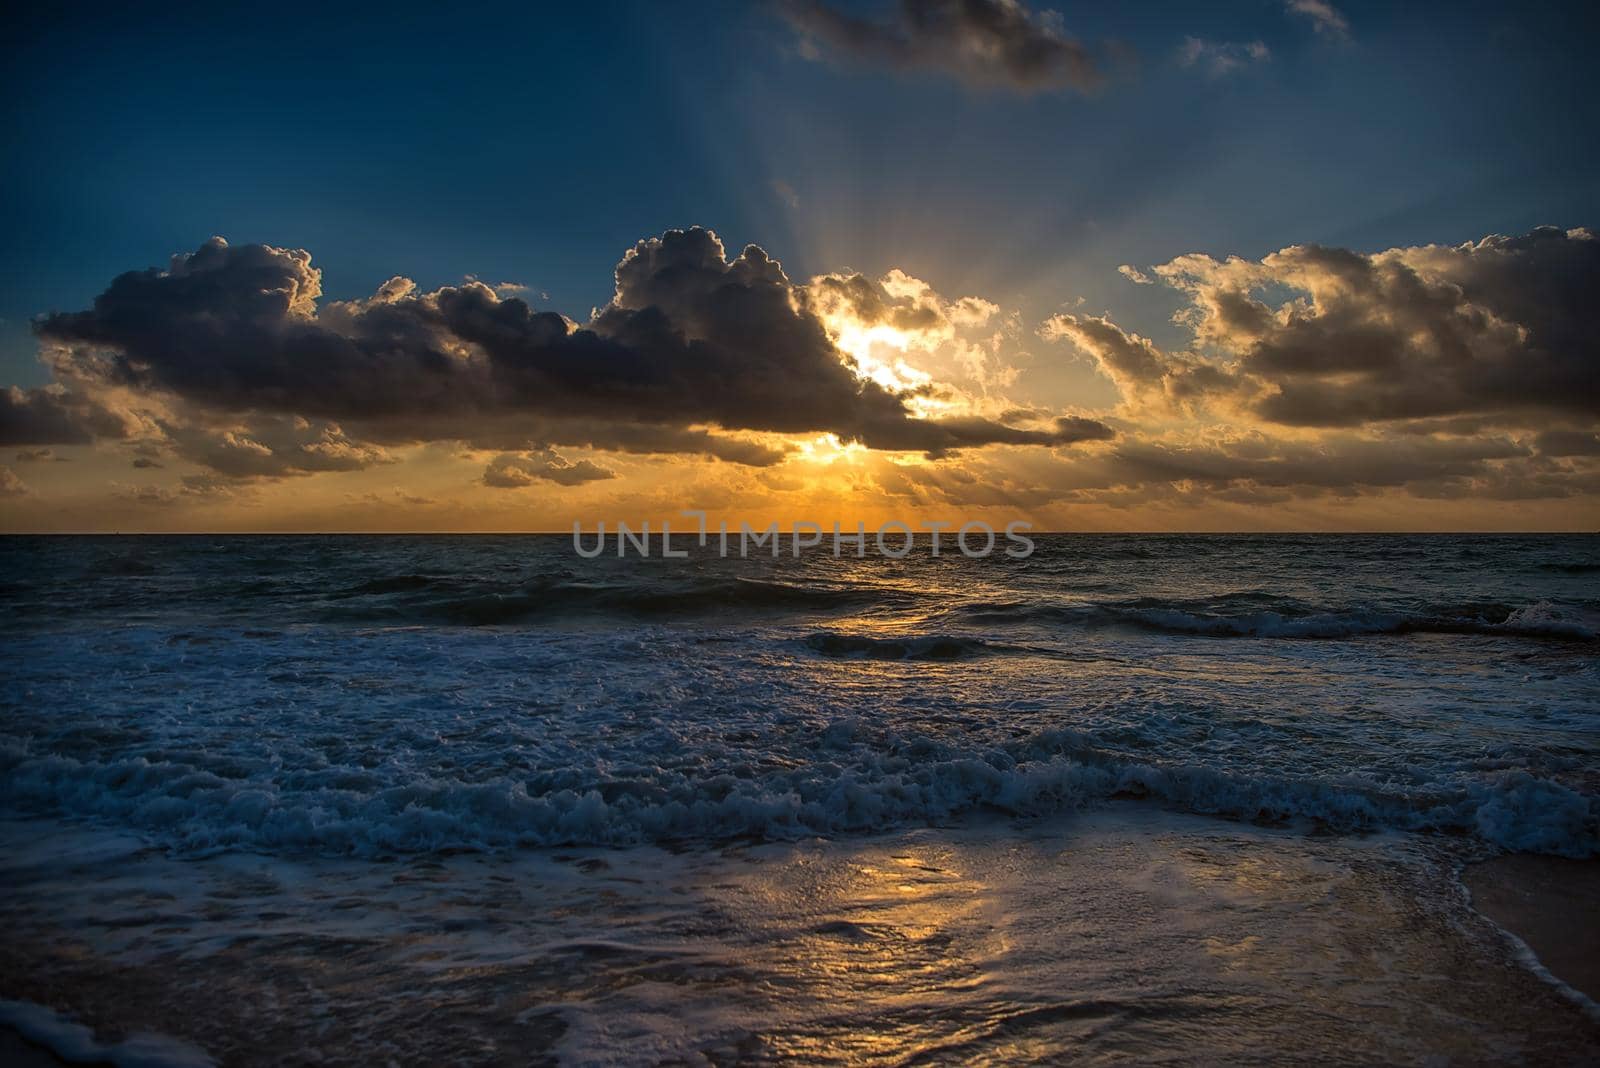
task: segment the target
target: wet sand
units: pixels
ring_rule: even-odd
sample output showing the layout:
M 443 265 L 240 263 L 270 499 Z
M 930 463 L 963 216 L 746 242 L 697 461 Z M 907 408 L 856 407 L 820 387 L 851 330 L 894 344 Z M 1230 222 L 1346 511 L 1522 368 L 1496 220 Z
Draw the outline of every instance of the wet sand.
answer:
M 373 1062 L 474 1064 L 1012 1062 L 1072 1058 L 1075 1063 L 1495 1062 L 1592 1063 L 1600 1056 L 1600 1023 L 1513 958 L 1500 931 L 1465 904 L 1446 843 L 1408 836 L 1333 837 L 1173 814 L 1131 801 L 1079 816 L 1037 821 L 994 819 L 845 839 L 730 845 L 716 850 L 582 849 L 386 860 L 273 858 L 237 853 L 177 860 L 135 838 L 42 821 L 0 822 L 1 995 L 52 1007 L 107 1042 L 144 1029 L 195 1045 L 224 1065 Z
M 1520 854 L 1500 857 L 1466 867 L 1462 877 L 1478 910 L 1527 944 L 1548 971 L 1595 1002 L 1600 1002 L 1600 861 Z

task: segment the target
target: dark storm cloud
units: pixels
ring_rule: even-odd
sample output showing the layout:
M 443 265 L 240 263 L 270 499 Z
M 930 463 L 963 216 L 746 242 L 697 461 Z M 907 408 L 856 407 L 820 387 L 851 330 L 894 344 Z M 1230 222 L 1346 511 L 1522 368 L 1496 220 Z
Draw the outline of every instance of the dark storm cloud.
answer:
M 596 424 L 596 445 L 618 426 L 632 426 L 635 443 L 690 435 L 697 450 L 739 462 L 771 463 L 771 448 L 710 440 L 699 427 L 792 433 L 828 431 L 870 447 L 938 452 L 992 443 L 1063 444 L 1095 436 L 1097 429 L 1075 423 L 1048 430 L 1021 429 L 983 420 L 913 419 L 904 396 L 858 376 L 775 260 L 753 245 L 729 260 L 714 233 L 694 228 L 640 241 L 616 267 L 614 299 L 583 328 L 476 282 L 418 295 L 405 279 L 390 280 L 372 300 L 317 307 L 321 277 L 307 253 L 256 245 L 233 247 L 216 238 L 168 267 L 120 275 L 87 311 L 47 316 L 35 326 L 42 339 L 58 348 L 57 371 L 77 379 L 169 394 L 208 412 L 293 416 L 342 423 L 363 440 L 482 440 L 514 433 L 517 421 L 528 420 L 527 441 L 542 423 L 561 424 L 566 432 L 542 441 L 572 444 L 585 420 Z
M 1066 34 L 1057 12 L 1032 10 L 1019 0 L 901 0 L 894 15 L 883 21 L 848 14 L 821 0 L 780 0 L 779 11 L 804 37 L 855 59 L 902 68 L 921 68 L 942 71 L 974 85 L 1007 87 L 1022 91 L 1064 88 L 1090 89 L 1104 80 L 1090 51 Z
M 1592 431 L 1558 430 L 1542 432 L 1536 440 L 1536 447 L 1542 455 L 1556 457 L 1589 456 L 1600 456 L 1600 434 Z
M 1193 329 L 1200 354 L 1167 352 L 1106 320 L 1060 315 L 1046 324 L 1045 336 L 1066 336 L 1095 358 L 1133 404 L 1153 399 L 1230 402 L 1269 422 L 1308 427 L 1343 427 L 1467 416 L 1519 426 L 1542 418 L 1600 418 L 1600 334 L 1594 326 L 1593 294 L 1600 291 L 1600 242 L 1589 230 L 1544 227 L 1518 237 L 1493 236 L 1462 245 L 1399 248 L 1372 255 L 1313 245 L 1290 247 L 1256 262 L 1190 254 L 1153 269 L 1153 274 L 1187 293 L 1193 303 L 1177 317 Z M 1288 299 L 1269 304 L 1267 293 L 1287 294 Z
M 89 444 L 97 437 L 123 437 L 125 432 L 124 421 L 82 392 L 53 386 L 25 390 L 13 386 L 0 390 L 0 446 Z
M 903 400 L 874 383 L 859 380 L 831 342 L 820 319 L 797 306 L 792 286 L 777 263 L 753 245 L 728 262 L 721 244 L 711 232 L 695 228 L 639 242 L 618 265 L 614 300 L 585 328 L 568 333 L 558 316 L 533 312 L 519 300 L 490 303 L 480 290 L 444 291 L 439 307 L 450 332 L 485 351 L 497 384 L 518 408 L 543 407 L 554 396 L 557 411 L 647 422 L 711 423 L 731 429 L 803 432 L 826 429 L 857 439 L 907 420 Z
M 937 425 L 941 433 L 948 437 L 948 444 L 938 448 L 929 448 L 920 440 L 889 448 L 923 449 L 936 458 L 961 447 L 993 444 L 1050 446 L 1109 440 L 1117 436 L 1115 430 L 1098 420 L 1076 417 L 1057 418 L 1048 429 L 1034 429 L 1010 426 L 980 417 L 942 419 Z
M 314 302 L 320 294 L 320 272 L 311 266 L 308 253 L 256 245 L 232 247 L 215 237 L 191 255 L 174 257 L 170 268 L 124 273 L 94 300 L 91 310 L 46 316 L 34 325 L 41 339 L 73 349 L 66 371 L 77 377 L 144 389 L 163 389 L 209 409 L 238 412 L 256 410 L 301 413 L 325 417 L 373 416 L 458 404 L 461 390 L 450 355 L 437 347 L 438 337 L 413 317 L 385 315 L 386 304 L 378 303 L 350 337 L 317 322 Z
M 297 417 L 257 416 L 244 427 L 212 428 L 168 423 L 162 426 L 168 446 L 179 456 L 228 477 L 238 479 L 277 478 L 321 472 L 352 471 L 396 462 L 383 447 L 349 438 L 337 424 L 314 424 Z M 133 465 L 142 466 L 140 458 Z
M 1525 410 L 1600 416 L 1600 339 L 1593 322 L 1593 294 L 1600 291 L 1600 241 L 1587 231 L 1544 228 L 1517 238 L 1492 237 L 1466 247 L 1413 250 L 1370 257 L 1310 245 L 1269 257 L 1276 272 L 1312 288 L 1317 307 L 1261 328 L 1240 361 L 1243 369 L 1278 387 L 1257 408 L 1274 421 L 1303 425 L 1352 425 L 1367 421 Z

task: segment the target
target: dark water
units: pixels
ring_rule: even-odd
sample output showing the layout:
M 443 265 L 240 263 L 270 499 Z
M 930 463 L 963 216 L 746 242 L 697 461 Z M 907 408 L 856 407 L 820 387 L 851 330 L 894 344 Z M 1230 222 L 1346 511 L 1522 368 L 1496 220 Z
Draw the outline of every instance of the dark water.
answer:
M 386 854 L 546 845 L 780 839 L 932 825 L 971 812 L 1047 815 L 1133 795 L 1199 814 L 1308 821 L 1335 830 L 1397 829 L 1465 835 L 1506 847 L 1586 857 L 1600 848 L 1600 538 L 1580 536 L 1044 536 L 1030 558 L 931 556 L 925 543 L 904 560 L 808 552 L 801 558 L 579 559 L 568 537 L 193 537 L 11 537 L 0 543 L 4 681 L 0 688 L 0 796 L 9 810 L 138 831 L 181 853 L 237 848 L 289 854 Z
M 563 537 L 12 538 L 0 541 L 0 1019 L 63 1051 L 121 1063 L 673 1064 L 1350 1063 L 1592 1063 L 1600 1047 L 1600 1010 L 1539 977 L 1505 935 L 1471 910 L 1454 873 L 1461 860 L 1503 848 L 1593 856 L 1600 794 L 1600 540 L 1569 537 L 1072 537 L 1043 538 L 1034 557 L 787 558 L 582 561 Z

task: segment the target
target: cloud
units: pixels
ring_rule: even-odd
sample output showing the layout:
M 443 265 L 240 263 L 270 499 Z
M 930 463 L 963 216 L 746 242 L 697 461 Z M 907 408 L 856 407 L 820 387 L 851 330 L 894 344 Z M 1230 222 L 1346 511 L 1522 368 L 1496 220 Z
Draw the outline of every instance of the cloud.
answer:
M 1342 39 L 1348 37 L 1350 27 L 1347 19 L 1339 10 L 1325 0 L 1286 0 L 1285 8 L 1291 14 L 1301 16 L 1310 20 L 1315 31 L 1320 34 Z
M 425 507 L 436 503 L 434 499 L 410 493 L 395 485 L 387 495 L 373 492 L 363 494 L 353 499 L 369 505 L 384 506 L 402 505 L 412 507 Z
M 113 441 L 119 462 L 144 470 L 197 465 L 205 473 L 151 486 L 114 486 L 113 496 L 149 505 L 248 504 L 295 492 L 269 483 L 314 473 L 363 471 L 395 463 L 415 444 L 448 443 L 439 454 L 484 463 L 478 485 L 499 489 L 608 483 L 607 498 L 638 505 L 648 475 L 594 453 L 712 457 L 727 465 L 673 465 L 672 493 L 691 485 L 707 499 L 810 501 L 822 486 L 925 504 L 1028 509 L 1085 504 L 1118 508 L 1288 507 L 1363 497 L 1558 501 L 1600 491 L 1596 336 L 1587 318 L 1600 273 L 1600 243 L 1588 230 L 1540 228 L 1522 236 L 1366 252 L 1299 244 L 1256 259 L 1191 254 L 1121 272 L 1135 283 L 1166 286 L 1181 298 L 1175 321 L 1190 337 L 1170 348 L 1106 316 L 1064 311 L 1029 333 L 1018 315 L 978 296 L 948 297 L 899 269 L 874 277 L 844 271 L 795 282 L 758 246 L 729 255 L 713 233 L 693 228 L 639 241 L 616 266 L 613 298 L 581 324 L 475 281 L 425 292 L 397 276 L 365 300 L 327 301 L 309 253 L 212 241 L 163 268 L 121 275 L 86 309 L 37 321 L 52 385 L 0 392 L 0 433 L 22 446 L 18 460 L 45 459 L 46 445 Z M 1076 347 L 1117 387 L 1122 403 L 1099 413 L 1030 404 L 1012 388 L 1032 358 L 1023 347 L 1050 342 Z M 344 506 L 421 504 L 405 495 L 354 491 Z M 517 498 L 477 491 L 501 510 Z
M 549 444 L 644 455 L 665 454 L 694 455 L 745 466 L 766 467 L 781 463 L 792 450 L 785 444 L 774 445 L 738 436 L 711 432 L 701 428 L 619 422 L 592 419 L 574 420 L 520 418 L 474 428 L 462 439 L 475 448 L 515 452 Z
M 942 458 L 961 448 L 989 445 L 1046 446 L 1063 446 L 1086 442 L 1110 440 L 1116 436 L 1116 431 L 1102 421 L 1080 417 L 1060 417 L 1047 426 L 1035 428 L 1013 427 L 983 417 L 958 417 L 942 420 L 939 425 L 948 442 L 940 448 L 926 449 L 920 439 L 909 438 L 897 447 L 891 440 L 885 447 L 906 450 L 923 449 L 931 458 Z
M 1506 438 L 1451 439 L 1367 437 L 1344 434 L 1317 441 L 1285 441 L 1261 435 L 1247 435 L 1228 442 L 1172 444 L 1153 442 L 1132 443 L 1116 450 L 1108 461 L 1126 485 L 1189 483 L 1212 490 L 1243 485 L 1274 488 L 1306 487 L 1343 492 L 1375 487 L 1400 487 L 1415 483 L 1488 478 L 1493 470 L 1492 462 L 1526 456 L 1529 451 Z
M 17 497 L 30 495 L 32 491 L 28 485 L 8 467 L 0 466 L 0 497 Z
M 73 382 L 173 399 L 189 411 L 163 424 L 180 448 L 218 470 L 235 475 L 347 469 L 383 461 L 380 451 L 362 444 L 438 440 L 487 441 L 522 433 L 517 445 L 595 443 L 612 436 L 705 452 L 737 462 L 772 463 L 772 447 L 719 440 L 706 430 L 782 433 L 829 432 L 870 447 L 941 452 L 995 442 L 1062 443 L 1061 435 L 977 421 L 918 418 L 909 407 L 913 393 L 863 378 L 778 263 L 753 244 L 730 259 L 715 234 L 698 228 L 639 241 L 616 266 L 614 298 L 584 326 L 473 282 L 420 294 L 406 278 L 390 279 L 371 299 L 318 306 L 322 279 L 308 252 L 261 245 L 231 246 L 217 237 L 167 267 L 121 274 L 85 311 L 46 316 L 35 324 L 59 376 Z M 262 437 L 260 419 L 294 418 L 335 437 L 278 444 Z M 13 397 L 17 424 L 49 423 L 58 395 Z M 59 439 L 82 440 L 81 424 L 56 419 Z
M 254 492 L 248 485 L 222 477 L 206 474 L 184 475 L 175 488 L 150 485 L 130 487 L 113 483 L 112 494 L 119 499 L 134 504 L 162 507 L 171 507 L 189 503 L 219 503 L 223 502 L 250 503 L 254 497 Z
M 1309 439 L 1286 438 L 1256 430 L 1218 427 L 1196 435 L 1141 439 L 1131 436 L 1108 448 L 1073 453 L 1042 462 L 976 454 L 949 465 L 880 465 L 875 474 L 882 492 L 943 504 L 971 506 L 1002 505 L 1032 509 L 1062 503 L 1093 504 L 1125 509 L 1160 503 L 1202 508 L 1217 504 L 1275 505 L 1294 500 L 1350 500 L 1379 494 L 1402 494 L 1413 498 L 1510 500 L 1557 499 L 1591 493 L 1600 487 L 1600 473 L 1590 467 L 1554 467 L 1510 436 L 1434 437 L 1336 432 Z
M 1198 68 L 1213 77 L 1221 77 L 1253 64 L 1270 61 L 1271 55 L 1270 50 L 1260 39 L 1244 43 L 1214 42 L 1190 36 L 1186 38 L 1178 53 L 1180 65 L 1186 68 Z M 1136 283 L 1139 278 L 1129 275 Z
M 27 390 L 12 386 L 0 390 L 0 446 L 89 444 L 97 437 L 119 438 L 127 434 L 127 424 L 120 416 L 80 391 L 54 384 Z
M 1537 436 L 1536 446 L 1540 454 L 1555 457 L 1600 456 L 1600 434 L 1593 431 L 1561 430 L 1548 430 Z
M 936 394 L 948 399 L 959 396 L 968 408 L 979 407 L 978 400 L 1006 391 L 1018 378 L 1017 353 L 1008 351 L 1018 332 L 1014 317 L 1003 315 L 999 306 L 974 295 L 952 300 L 942 297 L 927 283 L 895 268 L 876 280 L 857 274 L 825 274 L 812 279 L 802 292 L 802 300 L 820 317 L 834 342 L 854 359 L 859 373 L 893 389 L 913 391 L 913 405 L 936 413 L 941 405 L 929 402 Z
M 258 416 L 245 422 L 226 426 L 203 426 L 163 423 L 168 446 L 181 457 L 232 478 L 273 478 L 329 471 L 353 471 L 396 462 L 392 454 L 380 446 L 350 439 L 336 423 L 314 423 L 298 417 Z
M 533 454 L 504 454 L 494 458 L 485 469 L 482 478 L 483 485 L 500 488 L 524 488 L 542 480 L 569 487 L 595 481 L 609 480 L 616 477 L 615 473 L 588 460 L 570 461 L 555 452 L 546 451 Z
M 1600 284 L 1600 243 L 1588 230 L 1543 228 L 1515 237 L 1492 236 L 1459 245 L 1398 247 L 1371 254 L 1313 245 L 1293 246 L 1256 260 L 1189 254 L 1133 275 L 1171 286 L 1187 299 L 1173 319 L 1192 334 L 1188 348 L 1171 351 L 1103 316 L 1058 314 L 1039 328 L 1044 339 L 1066 341 L 1091 358 L 1122 395 L 1122 433 L 1114 447 L 1063 456 L 1055 469 L 1011 490 L 1029 501 L 1087 502 L 1132 508 L 1159 501 L 1200 507 L 1211 501 L 1266 505 L 1278 499 L 1396 494 L 1429 499 L 1531 500 L 1573 498 L 1599 489 L 1600 344 L 1590 323 L 1590 295 Z
M 1237 388 L 1237 377 L 1225 369 L 1187 354 L 1165 353 L 1147 338 L 1123 330 L 1108 318 L 1061 313 L 1044 322 L 1040 334 L 1048 340 L 1068 340 L 1094 359 L 1098 367 L 1117 387 L 1127 401 L 1137 408 L 1152 409 L 1161 414 L 1186 414 L 1206 397 Z
M 1059 13 L 1033 10 L 1019 0 L 900 0 L 896 14 L 884 21 L 854 16 L 820 0 L 783 0 L 778 9 L 803 38 L 803 51 L 815 56 L 817 43 L 854 59 L 904 69 L 932 69 L 976 86 L 1001 87 L 1023 92 L 1069 88 L 1088 91 L 1105 80 L 1090 50 L 1066 34 Z
M 1104 319 L 1058 315 L 1043 327 L 1046 337 L 1066 338 L 1094 357 L 1132 406 L 1235 408 L 1264 421 L 1299 427 L 1350 427 L 1469 416 L 1491 424 L 1532 426 L 1554 420 L 1590 422 L 1600 416 L 1600 337 L 1593 325 L 1592 294 L 1600 289 L 1600 242 L 1589 230 L 1542 227 L 1519 237 L 1492 236 L 1460 245 L 1393 248 L 1373 255 L 1315 245 L 1292 246 L 1255 261 L 1187 254 L 1151 271 L 1190 300 L 1176 318 L 1194 334 L 1194 350 L 1172 354 Z

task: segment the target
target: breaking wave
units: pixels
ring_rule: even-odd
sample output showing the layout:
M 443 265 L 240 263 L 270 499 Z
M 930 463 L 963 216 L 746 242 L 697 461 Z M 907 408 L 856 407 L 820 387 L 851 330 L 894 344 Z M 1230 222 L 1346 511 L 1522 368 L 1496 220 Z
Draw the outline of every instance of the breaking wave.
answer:
M 1360 607 L 1335 609 L 1295 606 L 1241 611 L 1231 605 L 1175 603 L 1145 598 L 1123 602 L 1075 605 L 1035 605 L 1020 601 L 973 605 L 962 611 L 969 621 L 986 624 L 1037 622 L 1093 627 L 1124 626 L 1169 633 L 1209 637 L 1289 639 L 1330 639 L 1418 633 L 1469 634 L 1574 641 L 1594 641 L 1600 637 L 1600 620 L 1594 612 L 1544 601 L 1520 607 L 1501 605 L 1442 606 L 1432 610 L 1413 612 Z
M 993 644 L 980 638 L 938 634 L 895 637 L 877 637 L 820 630 L 807 636 L 803 643 L 812 650 L 826 657 L 878 660 L 952 660 L 1015 651 L 1015 647 Z
M 1433 830 L 1512 848 L 1582 856 L 1597 853 L 1595 728 L 1600 591 L 1584 572 L 1553 571 L 1595 558 L 1593 539 L 1041 539 L 1037 561 L 937 559 L 575 560 L 565 539 L 254 538 L 15 541 L 1 571 L 0 811 L 36 811 L 138 829 L 179 853 L 232 849 L 360 854 L 827 834 L 933 824 L 972 812 L 1053 813 L 1124 796 L 1237 819 L 1306 820 L 1340 830 Z
M 892 587 L 788 582 L 750 578 L 671 578 L 642 582 L 583 581 L 575 579 L 534 580 L 509 588 L 486 588 L 479 584 L 464 584 L 447 576 L 405 575 L 368 581 L 344 591 L 326 613 L 330 618 L 368 622 L 444 622 L 462 625 L 492 625 L 544 618 L 558 619 L 584 614 L 664 617 L 736 612 L 830 611 L 891 604 L 907 600 L 909 595 Z
M 339 768 L 274 777 L 239 777 L 239 768 L 135 757 L 107 762 L 83 761 L 7 743 L 0 749 L 1 795 L 22 806 L 135 825 L 182 853 L 245 848 L 362 855 L 573 845 L 619 845 L 686 840 L 774 839 L 932 824 L 984 809 L 1023 816 L 1055 814 L 1118 798 L 1147 798 L 1184 811 L 1247 820 L 1310 820 L 1338 832 L 1401 830 L 1466 834 L 1507 849 L 1584 857 L 1600 854 L 1600 803 L 1566 786 L 1519 770 L 1467 782 L 1433 782 L 1407 788 L 1254 774 L 1109 754 L 1078 733 L 1060 729 L 981 751 L 921 737 L 879 737 L 857 720 L 843 720 L 820 732 L 809 761 L 754 776 L 637 768 L 635 776 L 559 785 L 566 777 L 503 777 L 478 783 L 437 776 L 394 781 L 375 771 Z

